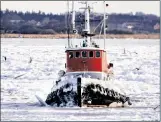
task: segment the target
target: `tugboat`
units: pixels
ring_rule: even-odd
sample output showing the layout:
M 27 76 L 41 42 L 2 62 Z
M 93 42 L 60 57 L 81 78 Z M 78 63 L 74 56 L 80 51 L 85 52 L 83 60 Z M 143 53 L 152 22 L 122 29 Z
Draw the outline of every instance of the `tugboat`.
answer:
M 84 1 L 85 7 L 85 12 L 84 27 L 85 27 L 81 34 L 82 38 L 82 43 L 80 46 L 76 45 L 75 46 L 71 46 L 71 42 L 68 37 L 68 46 L 65 51 L 66 55 L 66 61 L 65 65 L 66 71 L 61 70 L 58 74 L 59 76 L 58 80 L 56 81 L 51 93 L 47 96 L 47 98 L 45 102 L 49 105 L 54 106 L 80 106 L 78 107 L 86 106 L 90 107 L 89 106 L 93 107 L 98 106 L 105 106 L 109 107 L 114 103 L 118 104 L 115 106 L 123 107 L 125 103 L 128 103 L 128 105 L 131 105 L 130 98 L 116 91 L 112 88 L 109 85 L 113 83 L 110 80 L 113 75 L 113 64 L 108 62 L 106 54 L 106 50 L 102 48 L 92 40 L 92 36 L 96 35 L 92 33 L 90 33 L 90 17 L 89 19 L 90 9 L 91 9 L 88 3 L 88 1 L 86 1 L 85 3 Z M 77 32 L 75 28 L 75 14 L 74 10 L 72 11 L 73 15 L 72 17 L 73 33 Z M 104 34 L 105 36 L 106 26 L 106 17 L 104 12 Z M 74 9 L 74 1 L 73 2 L 73 8 Z M 104 4 L 105 6 L 105 1 Z

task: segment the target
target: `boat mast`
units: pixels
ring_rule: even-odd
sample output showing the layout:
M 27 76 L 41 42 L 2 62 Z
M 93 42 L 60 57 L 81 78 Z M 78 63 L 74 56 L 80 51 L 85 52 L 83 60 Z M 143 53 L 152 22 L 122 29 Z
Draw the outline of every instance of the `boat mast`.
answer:
M 70 44 L 69 31 L 70 31 L 69 28 L 69 1 L 67 1 L 67 19 L 66 17 L 67 21 L 66 19 L 67 23 L 67 28 L 68 40 L 68 48 L 70 48 Z
M 86 1 L 85 4 L 86 4 L 85 13 L 85 27 L 84 32 L 88 34 L 90 33 L 90 23 L 89 20 L 90 22 L 89 17 L 89 10 L 90 8 L 88 4 L 88 1 Z M 90 37 L 89 36 L 85 36 L 85 41 L 87 42 L 87 46 L 90 46 Z
M 90 9 L 90 7 L 88 3 L 88 1 L 84 1 L 86 2 L 81 2 L 79 3 L 85 4 L 85 8 L 80 8 L 85 10 L 85 20 L 84 18 L 85 28 L 81 31 L 83 32 L 82 37 L 83 35 L 86 45 L 86 47 L 90 47 L 91 46 L 90 41 L 90 22 L 89 15 L 90 11 L 89 13 Z
M 105 40 L 106 42 L 105 38 L 106 40 L 106 21 L 105 8 L 106 6 L 105 1 L 103 2 L 104 10 L 104 50 L 106 46 L 105 45 L 106 45 Z
M 74 1 L 72 1 L 72 23 L 73 33 L 76 33 L 75 22 L 75 14 L 74 5 Z

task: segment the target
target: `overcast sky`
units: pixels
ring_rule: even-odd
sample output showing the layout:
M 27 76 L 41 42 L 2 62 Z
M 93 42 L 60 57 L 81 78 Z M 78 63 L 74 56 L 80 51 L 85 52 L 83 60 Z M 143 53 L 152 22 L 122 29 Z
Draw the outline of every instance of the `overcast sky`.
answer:
M 34 11 L 38 12 L 40 9 L 42 12 L 49 13 L 57 13 L 55 14 L 64 13 L 66 10 L 67 12 L 67 5 L 66 1 L 1 1 L 1 9 L 3 10 L 7 9 L 11 10 L 24 11 L 22 12 L 31 11 L 29 12 Z M 132 13 L 139 12 L 143 12 L 147 14 L 154 14 L 160 16 L 160 1 L 107 1 L 105 2 L 109 4 L 109 7 L 106 8 L 106 12 L 109 13 L 125 13 L 134 12 Z M 94 8 L 93 11 L 96 12 L 103 12 L 102 4 L 102 0 L 96 3 L 92 2 L 91 0 L 90 2 Z M 77 11 L 81 9 L 78 9 L 83 6 L 82 4 L 78 3 L 78 1 L 75 2 L 75 7 Z M 95 3 L 93 4 L 91 3 Z

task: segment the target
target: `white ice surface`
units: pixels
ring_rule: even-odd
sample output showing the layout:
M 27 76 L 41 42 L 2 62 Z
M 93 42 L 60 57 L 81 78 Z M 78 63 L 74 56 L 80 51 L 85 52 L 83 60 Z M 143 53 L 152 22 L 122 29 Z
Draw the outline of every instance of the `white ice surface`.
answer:
M 75 108 L 68 107 L 64 108 L 44 107 L 40 107 L 40 106 L 35 96 L 36 95 L 40 96 L 44 101 L 46 98 L 48 93 L 50 92 L 55 80 L 57 79 L 57 75 L 58 71 L 64 69 L 65 57 L 65 48 L 64 48 L 67 43 L 64 39 L 56 39 L 58 40 L 50 39 L 1 39 L 1 108 L 1 121 L 7 120 L 12 121 L 16 120 L 20 121 L 27 120 L 25 121 L 38 120 L 36 121 L 43 120 L 45 121 L 50 120 L 89 120 L 93 121 L 100 120 L 115 120 L 120 121 L 137 120 L 144 121 L 160 120 L 160 111 L 159 107 L 156 109 L 152 109 L 160 105 L 159 99 L 160 97 L 160 75 L 159 71 L 160 67 L 159 50 L 159 40 L 145 40 L 127 39 L 125 40 L 121 39 L 117 39 L 107 40 L 107 47 L 108 58 L 114 65 L 114 73 L 115 77 L 114 81 L 111 81 L 126 93 L 126 95 L 130 97 L 132 101 L 132 106 L 127 108 L 83 108 L 73 107 Z M 3 56 L 6 56 L 7 60 L 5 61 Z M 80 40 L 75 40 L 79 43 Z M 139 70 L 135 69 L 139 67 Z M 124 47 L 125 49 L 125 55 L 124 52 Z M 100 44 L 102 41 L 100 39 Z

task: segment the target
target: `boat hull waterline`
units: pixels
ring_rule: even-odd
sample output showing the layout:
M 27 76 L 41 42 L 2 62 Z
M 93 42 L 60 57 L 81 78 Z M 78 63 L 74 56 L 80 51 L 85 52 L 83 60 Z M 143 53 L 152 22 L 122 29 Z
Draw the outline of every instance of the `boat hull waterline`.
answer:
M 58 107 L 66 107 L 71 106 L 69 107 L 75 106 L 84 107 L 82 106 L 91 107 L 123 107 L 128 106 L 132 104 L 129 97 L 128 97 L 122 93 L 116 88 L 117 89 L 112 89 L 112 81 L 103 81 L 95 79 L 85 78 L 78 77 L 76 78 L 71 78 L 69 79 L 65 78 L 58 81 L 53 88 L 51 93 L 49 94 L 48 95 L 46 101 L 45 101 L 48 105 Z M 99 83 L 102 82 L 102 84 Z

